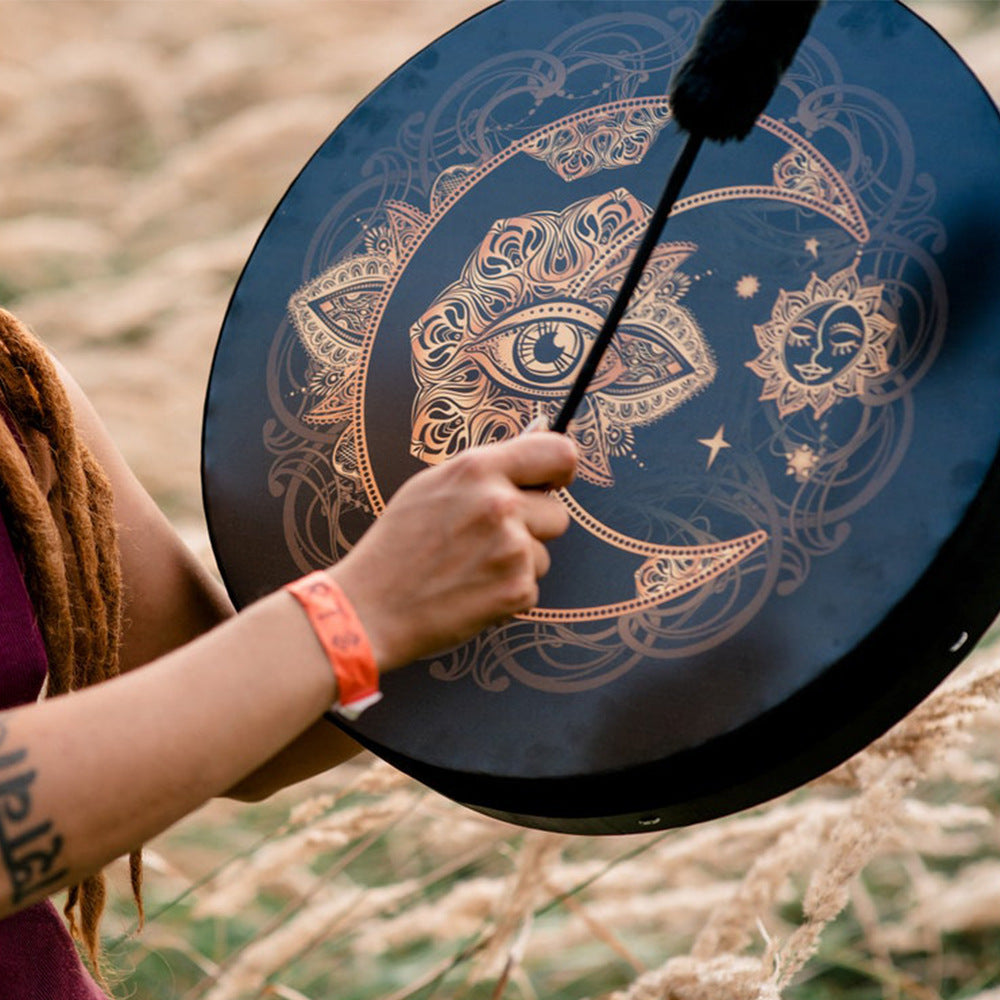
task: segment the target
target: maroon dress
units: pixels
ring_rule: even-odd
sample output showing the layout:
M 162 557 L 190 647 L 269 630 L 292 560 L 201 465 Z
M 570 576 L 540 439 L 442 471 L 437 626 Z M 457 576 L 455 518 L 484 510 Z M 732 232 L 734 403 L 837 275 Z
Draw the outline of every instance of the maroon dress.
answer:
M 5 1000 L 107 1000 L 84 968 L 64 923 L 51 902 L 45 901 L 30 906 L 0 921 L 0 996 Z M 20 566 L 0 510 L 0 712 L 35 701 L 41 691 L 47 671 L 47 656 L 23 579 Z

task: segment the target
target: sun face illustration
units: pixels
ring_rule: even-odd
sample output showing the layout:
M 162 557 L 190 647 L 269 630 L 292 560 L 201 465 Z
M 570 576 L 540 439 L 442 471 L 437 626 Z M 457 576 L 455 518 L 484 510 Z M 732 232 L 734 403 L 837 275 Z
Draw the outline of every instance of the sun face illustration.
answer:
M 862 395 L 869 386 L 890 373 L 889 350 L 896 325 L 881 312 L 883 285 L 861 285 L 854 264 L 824 280 L 814 273 L 803 291 L 780 291 L 767 324 L 753 326 L 761 353 L 746 365 L 764 380 L 760 401 L 774 400 L 782 418 L 809 406 L 817 420 L 839 400 Z
M 759 290 L 760 286 L 759 280 L 756 276 L 748 274 L 743 276 L 736 282 L 735 289 L 736 295 L 742 299 L 749 299 L 755 296 Z

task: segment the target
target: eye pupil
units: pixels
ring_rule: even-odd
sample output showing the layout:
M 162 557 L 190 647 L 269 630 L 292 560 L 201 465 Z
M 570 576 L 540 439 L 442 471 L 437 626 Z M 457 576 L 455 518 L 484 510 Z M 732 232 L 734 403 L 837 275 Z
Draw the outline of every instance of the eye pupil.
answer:
M 557 364 L 566 355 L 565 336 L 560 339 L 559 334 L 567 332 L 552 324 L 543 324 L 538 339 L 534 342 L 533 351 L 535 359 L 542 364 Z

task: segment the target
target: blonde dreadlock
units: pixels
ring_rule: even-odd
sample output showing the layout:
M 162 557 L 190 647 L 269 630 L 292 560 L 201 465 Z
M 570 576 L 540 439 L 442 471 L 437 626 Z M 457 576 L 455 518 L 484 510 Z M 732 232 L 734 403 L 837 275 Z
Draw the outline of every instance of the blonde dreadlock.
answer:
M 62 694 L 117 675 L 122 609 L 121 577 L 111 487 L 99 465 L 75 433 L 70 402 L 49 355 L 28 329 L 9 313 L 0 308 L 0 397 L 21 436 L 42 436 L 54 471 L 52 486 L 46 493 L 40 485 L 40 469 L 31 466 L 20 441 L 0 418 L 0 496 L 13 542 L 23 561 L 25 578 L 48 655 L 48 696 Z M 96 975 L 100 978 L 98 925 L 105 901 L 104 875 L 99 873 L 70 888 L 64 911 L 75 936 L 83 943 Z M 141 854 L 137 851 L 130 855 L 130 879 L 142 922 Z

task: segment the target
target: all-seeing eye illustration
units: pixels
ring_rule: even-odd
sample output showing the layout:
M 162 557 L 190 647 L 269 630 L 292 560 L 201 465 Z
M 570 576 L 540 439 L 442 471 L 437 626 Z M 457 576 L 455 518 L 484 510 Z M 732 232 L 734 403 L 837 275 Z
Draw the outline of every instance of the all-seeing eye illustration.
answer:
M 418 389 L 413 408 L 411 453 L 432 465 L 465 448 L 516 436 L 536 416 L 554 417 L 602 324 L 649 212 L 626 190 L 617 190 L 575 203 L 560 211 L 546 211 L 497 221 L 464 265 L 460 278 L 441 292 L 410 329 L 414 373 Z M 697 322 L 681 302 L 690 280 L 678 269 L 697 248 L 691 243 L 665 243 L 657 248 L 639 289 L 598 370 L 571 431 L 581 447 L 580 477 L 599 486 L 614 483 L 611 459 L 631 449 L 634 428 L 656 421 L 708 386 L 717 368 Z

